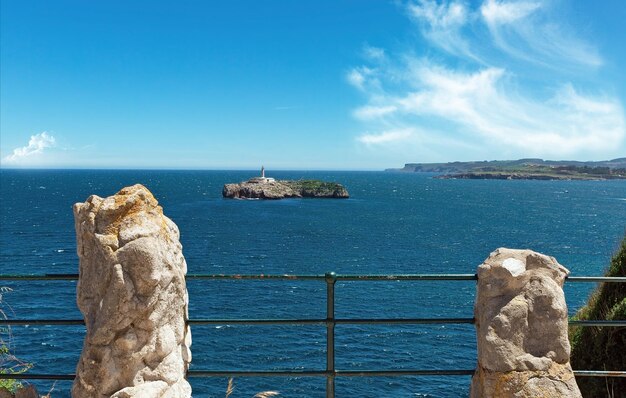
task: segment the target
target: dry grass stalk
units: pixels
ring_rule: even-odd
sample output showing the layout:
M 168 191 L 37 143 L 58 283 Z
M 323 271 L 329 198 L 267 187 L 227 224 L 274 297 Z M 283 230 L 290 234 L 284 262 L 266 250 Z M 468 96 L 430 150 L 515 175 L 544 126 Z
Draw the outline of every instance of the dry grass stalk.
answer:
M 56 380 L 51 387 L 47 394 L 41 396 L 41 398 L 52 398 L 52 392 L 54 389 L 56 384 Z
M 258 393 L 252 398 L 268 398 L 275 397 L 281 394 L 278 393 L 280 392 L 274 391 L 265 391 L 263 392 Z M 234 380 L 231 376 L 231 378 L 229 378 L 225 397 L 227 398 L 233 393 L 234 389 Z
M 275 391 L 264 391 L 266 392 L 261 392 L 256 394 L 253 398 L 267 398 L 274 397 L 280 395 L 279 392 Z
M 234 390 L 234 380 L 231 376 L 231 378 L 229 378 L 226 392 L 225 398 L 227 398 L 231 395 Z

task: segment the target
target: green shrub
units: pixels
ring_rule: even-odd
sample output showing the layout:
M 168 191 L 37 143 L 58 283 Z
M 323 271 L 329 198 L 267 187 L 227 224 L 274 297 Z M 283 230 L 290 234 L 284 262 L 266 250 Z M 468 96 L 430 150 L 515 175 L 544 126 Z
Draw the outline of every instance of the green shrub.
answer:
M 25 372 L 32 368 L 33 365 L 25 362 L 16 357 L 13 352 L 11 328 L 8 326 L 0 327 L 0 374 L 20 374 Z M 4 387 L 11 392 L 15 392 L 19 388 L 23 386 L 19 380 L 9 379 L 0 379 L 0 388 Z M 7 304 L 3 299 L 5 294 L 10 292 L 12 289 L 5 287 L 0 287 L 0 317 L 7 319 L 5 308 L 7 308 Z
M 626 327 L 572 327 L 570 331 L 570 339 L 572 346 L 571 361 L 573 369 L 582 370 L 626 370 Z M 587 305 L 579 310 L 574 319 L 587 320 L 626 320 L 626 283 L 602 283 L 592 294 L 588 301 Z M 626 378 L 613 378 L 582 377 L 576 379 L 584 398 L 607 397 L 626 397 Z M 619 249 L 612 259 L 606 276 L 626 276 L 626 235 Z

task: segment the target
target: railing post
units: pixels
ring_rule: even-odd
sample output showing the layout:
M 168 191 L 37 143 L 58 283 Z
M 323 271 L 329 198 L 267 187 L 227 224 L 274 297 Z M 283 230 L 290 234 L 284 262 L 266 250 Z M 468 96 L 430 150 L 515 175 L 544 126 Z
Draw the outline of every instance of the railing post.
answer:
M 334 289 L 337 278 L 335 272 L 329 272 L 325 274 L 325 279 L 327 286 L 327 317 L 326 321 L 327 329 L 327 344 L 326 389 L 326 398 L 335 398 L 335 349 L 334 336 L 335 323 L 334 300 Z

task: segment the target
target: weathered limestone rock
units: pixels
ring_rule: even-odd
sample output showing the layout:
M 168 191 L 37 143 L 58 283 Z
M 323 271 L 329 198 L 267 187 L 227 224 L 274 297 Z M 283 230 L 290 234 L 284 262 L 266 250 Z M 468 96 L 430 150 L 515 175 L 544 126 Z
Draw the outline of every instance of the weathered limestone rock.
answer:
M 342 199 L 349 198 L 349 194 L 346 188 L 340 184 L 331 182 L 326 182 L 315 180 L 274 180 L 266 181 L 261 178 L 254 178 L 247 181 L 237 183 L 225 184 L 223 188 L 222 194 L 224 198 L 247 199 L 272 199 L 295 198 L 329 198 Z
M 36 387 L 32 385 L 26 385 L 28 386 L 18 387 L 15 393 L 11 393 L 6 387 L 0 387 L 0 398 L 39 398 L 39 396 Z
M 16 390 L 15 394 L 15 398 L 39 398 L 39 395 L 35 386 L 31 385 L 30 385 L 22 387 Z
M 570 348 L 567 331 L 567 310 L 562 287 L 565 278 L 569 272 L 553 258 L 528 250 L 516 250 L 501 248 L 491 254 L 478 268 L 478 288 L 475 309 L 478 349 L 478 366 L 472 380 L 471 397 L 524 398 L 547 397 L 581 397 L 569 362 Z
M 259 183 L 252 181 L 254 182 L 245 182 L 229 184 L 225 184 L 222 191 L 223 197 L 230 198 L 253 199 L 278 199 L 302 197 L 290 187 L 277 181 L 263 183 Z
M 186 324 L 188 316 L 188 296 L 185 283 L 186 263 L 182 253 L 178 228 L 163 212 L 154 196 L 143 185 L 135 185 L 123 189 L 113 196 L 104 199 L 94 195 L 85 202 L 74 205 L 75 224 L 77 236 L 77 250 L 80 261 L 80 276 L 78 284 L 78 305 L 85 319 L 87 332 L 71 395 L 76 398 L 187 398 L 191 396 L 191 387 L 184 377 L 190 361 L 191 334 Z

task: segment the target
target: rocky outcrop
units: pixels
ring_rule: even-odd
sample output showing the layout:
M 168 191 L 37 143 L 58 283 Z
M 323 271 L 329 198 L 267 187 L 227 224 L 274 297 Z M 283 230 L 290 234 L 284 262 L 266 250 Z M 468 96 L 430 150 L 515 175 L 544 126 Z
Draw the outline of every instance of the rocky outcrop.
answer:
M 11 393 L 6 387 L 0 387 L 0 398 L 39 398 L 40 396 L 37 391 L 36 387 L 32 385 L 28 385 L 26 386 L 21 386 L 16 389 L 15 393 Z
M 525 398 L 538 397 L 581 397 L 569 362 L 570 348 L 568 337 L 567 310 L 562 287 L 565 278 L 569 272 L 553 258 L 528 250 L 515 250 L 501 248 L 492 253 L 478 268 L 478 289 L 475 308 L 478 350 L 478 366 L 472 380 L 471 397 Z
M 247 199 L 272 199 L 295 198 L 348 198 L 349 194 L 345 187 L 337 183 L 324 182 L 315 180 L 281 180 L 277 181 L 273 180 L 268 181 L 263 179 L 256 178 L 244 182 L 232 184 L 225 184 L 222 193 L 224 198 Z
M 182 253 L 178 228 L 163 212 L 157 201 L 144 186 L 136 185 L 123 189 L 113 196 L 104 199 L 97 196 L 90 196 L 86 202 L 74 205 L 75 222 L 80 275 L 77 290 L 77 302 L 86 322 L 86 335 L 72 390 L 72 396 L 76 398 L 127 398 L 134 397 L 187 398 L 191 396 L 191 387 L 184 377 L 190 361 L 191 334 L 186 324 L 188 304 L 188 297 L 185 283 L 186 263 Z
M 31 385 L 29 385 L 18 389 L 15 393 L 15 398 L 38 398 L 40 397 L 35 386 Z

